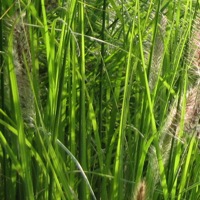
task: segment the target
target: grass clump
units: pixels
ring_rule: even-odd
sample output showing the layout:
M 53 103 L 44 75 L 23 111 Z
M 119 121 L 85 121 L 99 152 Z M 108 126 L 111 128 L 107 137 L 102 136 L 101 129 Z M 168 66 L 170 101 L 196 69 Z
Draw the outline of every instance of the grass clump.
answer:
M 74 0 L 40 1 L 16 0 L 18 1 L 3 1 L 0 5 L 0 69 L 1 75 L 0 84 L 1 88 L 0 105 L 0 173 L 1 177 L 0 188 L 0 199 L 7 199 L 121 199 L 136 199 L 140 200 L 153 199 L 197 199 L 200 195 L 199 188 L 199 157 L 198 138 L 200 133 L 199 122 L 199 82 L 200 78 L 199 69 L 199 3 L 190 0 L 172 1 L 105 1 L 78 1 Z

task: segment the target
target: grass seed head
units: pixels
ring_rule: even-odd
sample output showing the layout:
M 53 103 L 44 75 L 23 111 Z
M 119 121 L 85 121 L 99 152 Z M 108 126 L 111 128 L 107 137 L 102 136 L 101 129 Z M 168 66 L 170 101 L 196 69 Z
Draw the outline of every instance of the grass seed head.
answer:
M 196 85 L 188 91 L 187 98 L 186 106 L 185 121 L 185 127 L 184 127 L 186 132 L 191 133 L 195 133 L 198 135 L 200 135 L 199 127 L 200 113 L 200 90 L 199 85 Z
M 17 13 L 11 18 L 10 23 L 12 24 L 13 30 L 13 42 L 13 59 L 15 70 L 17 81 L 21 108 L 24 121 L 26 126 L 30 127 L 34 126 L 35 111 L 34 108 L 34 98 L 33 93 L 31 88 L 30 79 L 32 75 L 31 70 L 32 72 L 32 62 L 30 50 L 29 41 L 28 30 L 24 23 L 25 17 L 25 13 L 20 14 L 20 13 L 15 12 Z
M 146 185 L 145 181 L 143 181 L 139 182 L 139 183 L 136 190 L 135 195 L 133 199 L 134 200 L 145 200 L 146 198 Z

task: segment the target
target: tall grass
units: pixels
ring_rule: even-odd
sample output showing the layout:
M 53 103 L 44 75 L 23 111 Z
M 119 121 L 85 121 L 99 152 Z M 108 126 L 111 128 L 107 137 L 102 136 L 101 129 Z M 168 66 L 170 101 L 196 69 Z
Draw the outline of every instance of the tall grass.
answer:
M 1 74 L 0 84 L 1 88 L 0 105 L 0 177 L 0 199 L 7 199 L 114 199 L 144 200 L 149 199 L 198 199 L 200 195 L 199 188 L 200 182 L 199 170 L 200 164 L 198 143 L 199 129 L 199 108 L 200 104 L 199 87 L 199 54 L 200 50 L 198 28 L 200 23 L 198 1 L 185 0 L 175 1 L 115 1 L 111 0 L 95 1 L 58 0 L 38 1 L 18 0 L 14 1 L 0 1 L 0 65 Z

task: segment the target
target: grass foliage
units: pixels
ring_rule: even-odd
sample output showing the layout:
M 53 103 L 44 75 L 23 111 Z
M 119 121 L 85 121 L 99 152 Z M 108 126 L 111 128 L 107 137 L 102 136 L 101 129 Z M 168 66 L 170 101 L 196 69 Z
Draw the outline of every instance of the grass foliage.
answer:
M 186 0 L 173 1 L 167 0 L 134 1 L 124 0 L 83 1 L 69 0 L 37 0 L 33 1 L 25 0 L 8 1 L 0 1 L 0 145 L 0 199 L 75 199 L 86 200 L 90 199 L 135 200 L 157 200 L 164 199 L 191 200 L 200 198 L 200 155 L 198 146 L 200 98 L 199 90 L 200 76 L 199 54 L 200 50 L 199 26 L 200 22 L 198 1 Z

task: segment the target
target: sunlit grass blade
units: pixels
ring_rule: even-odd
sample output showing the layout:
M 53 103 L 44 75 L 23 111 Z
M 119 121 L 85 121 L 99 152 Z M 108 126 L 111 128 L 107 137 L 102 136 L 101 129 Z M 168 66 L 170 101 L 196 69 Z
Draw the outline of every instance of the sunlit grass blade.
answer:
M 14 115 L 16 123 L 17 132 L 18 132 L 19 152 L 19 156 L 22 167 L 23 172 L 22 177 L 24 180 L 24 188 L 26 189 L 26 193 L 25 196 L 30 199 L 33 199 L 34 197 L 33 192 L 33 188 L 31 179 L 31 175 L 29 169 L 30 168 L 29 161 L 29 157 L 26 145 L 25 144 L 25 139 L 24 126 L 21 111 L 19 100 L 19 98 L 17 84 L 13 62 L 13 57 L 12 53 L 13 45 L 13 36 L 14 35 L 10 34 L 9 39 L 9 47 L 8 52 L 9 50 L 8 64 L 9 78 L 10 80 L 11 90 L 13 101 L 13 106 L 15 111 L 15 115 Z
M 132 78 L 133 71 L 134 69 L 131 62 L 132 61 L 133 41 L 135 33 L 135 21 L 133 21 L 132 28 L 130 35 L 130 40 L 129 51 L 128 55 L 126 72 L 124 90 L 122 108 L 121 112 L 119 129 L 119 133 L 117 141 L 117 145 L 115 163 L 114 174 L 113 189 L 112 193 L 113 197 L 113 199 L 121 199 L 122 197 L 122 190 L 119 189 L 123 187 L 121 179 L 123 178 L 123 160 L 124 146 L 125 132 L 127 117 L 129 107 L 130 91 L 130 86 Z M 136 9 L 137 5 L 137 3 L 135 7 Z

